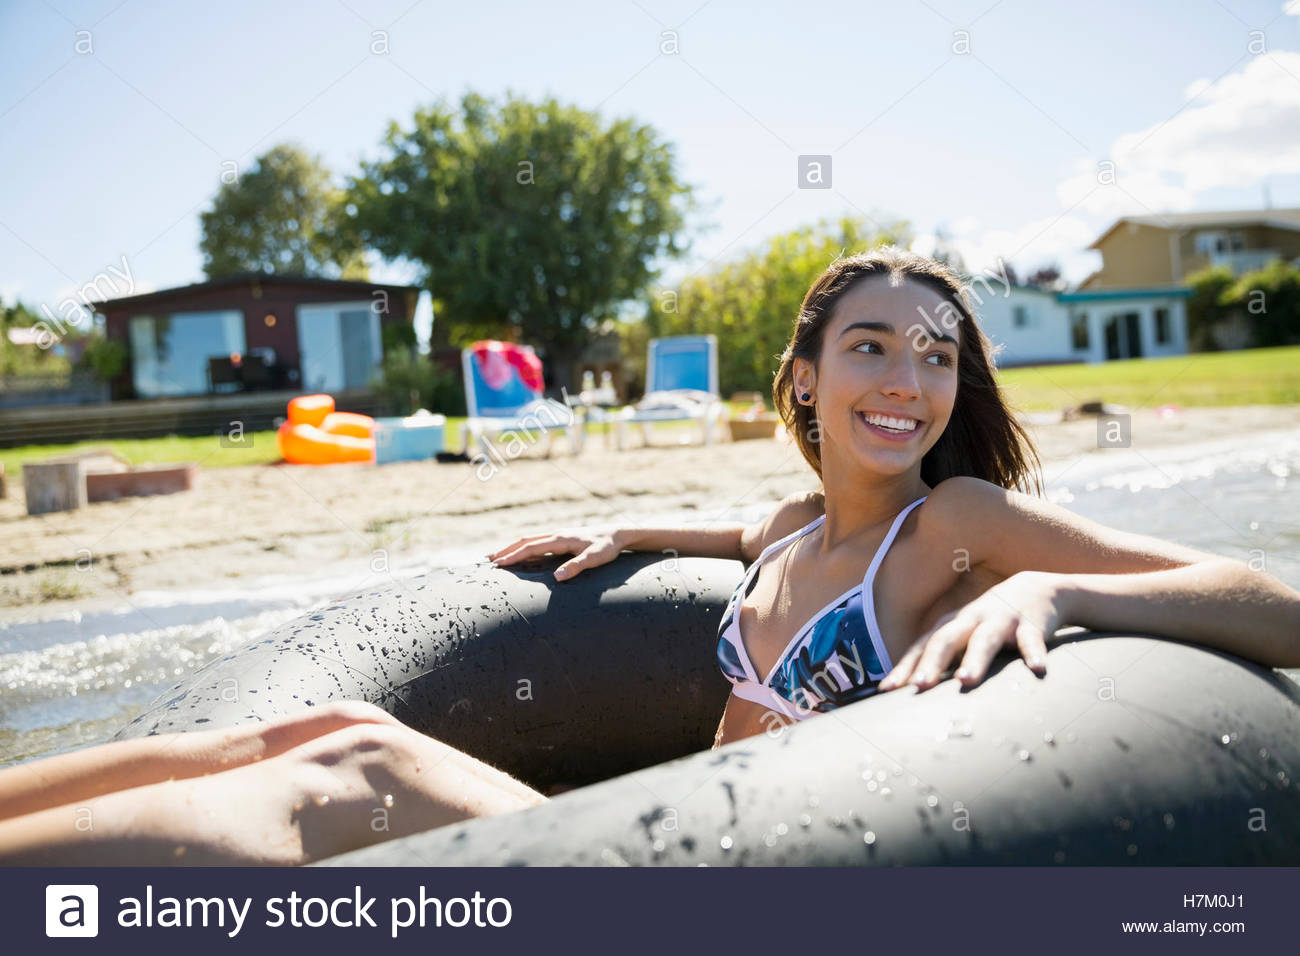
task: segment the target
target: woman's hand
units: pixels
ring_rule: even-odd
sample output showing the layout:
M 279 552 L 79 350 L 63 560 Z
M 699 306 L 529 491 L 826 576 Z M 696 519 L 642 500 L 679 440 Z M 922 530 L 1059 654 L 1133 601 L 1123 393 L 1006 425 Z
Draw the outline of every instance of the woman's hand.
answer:
M 1062 576 L 1052 573 L 1028 571 L 1012 575 L 957 611 L 944 616 L 929 631 L 916 641 L 879 686 L 883 692 L 909 684 L 923 690 L 936 684 L 959 652 L 966 650 L 956 676 L 964 687 L 972 687 L 982 680 L 992 660 L 1004 646 L 1018 647 L 1028 667 L 1041 677 L 1046 671 L 1046 642 L 1062 624 Z
M 563 532 L 522 538 L 487 556 L 495 565 L 503 566 L 549 554 L 575 554 L 573 558 L 561 565 L 554 573 L 556 580 L 565 580 L 588 568 L 611 562 L 623 549 L 620 531 L 607 531 L 579 529 L 572 532 Z

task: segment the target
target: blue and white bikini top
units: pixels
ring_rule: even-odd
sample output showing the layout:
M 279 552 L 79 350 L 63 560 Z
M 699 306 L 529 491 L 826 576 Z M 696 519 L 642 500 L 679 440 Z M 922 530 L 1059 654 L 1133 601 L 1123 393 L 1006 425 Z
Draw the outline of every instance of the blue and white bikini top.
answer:
M 797 631 L 765 679 L 760 679 L 744 646 L 739 625 L 740 609 L 757 579 L 758 569 L 769 557 L 821 525 L 825 515 L 765 548 L 731 597 L 720 624 L 717 657 L 723 674 L 733 685 L 733 694 L 797 720 L 844 705 L 876 693 L 876 685 L 893 667 L 876 618 L 873 588 L 876 573 L 907 515 L 924 501 L 924 496 L 901 510 L 873 557 L 862 583 L 832 601 Z

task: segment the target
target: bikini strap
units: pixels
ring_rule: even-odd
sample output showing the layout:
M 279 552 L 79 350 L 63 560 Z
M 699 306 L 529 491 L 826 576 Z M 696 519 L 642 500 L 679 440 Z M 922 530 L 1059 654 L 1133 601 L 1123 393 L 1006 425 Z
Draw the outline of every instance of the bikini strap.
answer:
M 929 496 L 923 496 L 907 506 L 897 515 L 888 532 L 875 554 L 864 577 L 864 589 L 868 589 L 886 553 L 893 542 L 907 516 Z
M 811 531 L 826 520 L 824 513 L 811 522 L 765 547 L 753 564 L 757 566 L 773 553 L 781 549 Z
M 765 547 L 747 570 L 737 590 L 738 594 L 747 591 L 749 582 L 769 556 L 815 528 L 825 519 L 825 513 L 811 522 Z

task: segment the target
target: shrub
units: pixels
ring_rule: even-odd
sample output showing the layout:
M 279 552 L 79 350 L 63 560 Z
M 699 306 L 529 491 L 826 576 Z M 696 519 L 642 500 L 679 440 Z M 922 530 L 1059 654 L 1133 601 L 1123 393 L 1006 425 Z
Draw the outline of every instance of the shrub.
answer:
M 409 415 L 419 408 L 454 416 L 464 416 L 465 404 L 461 383 L 457 375 L 434 365 L 427 357 L 405 349 L 399 349 L 385 355 L 379 377 L 371 384 L 375 391 L 396 415 Z

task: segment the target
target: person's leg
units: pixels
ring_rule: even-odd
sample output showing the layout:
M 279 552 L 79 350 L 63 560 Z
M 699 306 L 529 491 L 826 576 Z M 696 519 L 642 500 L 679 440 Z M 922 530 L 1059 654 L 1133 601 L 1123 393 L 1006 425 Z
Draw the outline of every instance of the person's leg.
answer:
M 0 821 L 0 862 L 15 864 L 297 864 L 473 817 L 510 812 L 545 802 L 545 797 L 486 764 L 399 724 L 359 723 L 313 738 L 271 757 L 205 776 L 156 783 Z
M 246 724 L 231 728 L 168 734 L 108 743 L 0 770 L 0 820 L 170 779 L 183 779 L 229 769 L 275 756 L 314 738 L 358 723 L 380 723 L 400 727 L 400 722 L 378 707 L 361 701 L 335 701 L 288 715 L 271 722 Z

